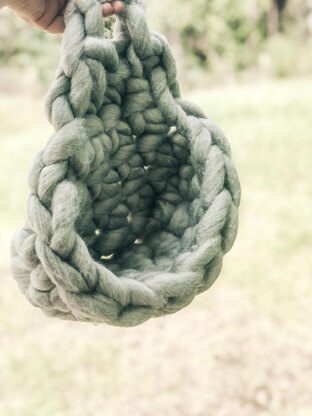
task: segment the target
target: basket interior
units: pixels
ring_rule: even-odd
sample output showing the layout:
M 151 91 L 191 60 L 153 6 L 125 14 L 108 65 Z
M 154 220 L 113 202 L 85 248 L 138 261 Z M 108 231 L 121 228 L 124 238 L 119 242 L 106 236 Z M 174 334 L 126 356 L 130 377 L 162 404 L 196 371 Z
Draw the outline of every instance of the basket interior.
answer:
M 128 63 L 124 61 L 116 73 L 107 75 L 108 82 L 104 103 L 96 114 L 89 116 L 101 120 L 105 132 L 93 138 L 92 143 L 95 155 L 88 174 L 83 181 L 89 196 L 85 201 L 76 224 L 79 233 L 86 243 L 93 258 L 101 262 L 115 273 L 151 270 L 161 265 L 169 270 L 172 265 L 172 260 L 185 244 L 191 245 L 189 238 L 190 228 L 195 226 L 192 214 L 194 210 L 194 202 L 198 196 L 198 180 L 193 168 L 189 140 L 174 127 L 168 125 L 159 109 L 154 104 L 147 80 L 133 77 Z M 121 82 L 115 82 L 121 73 L 125 77 Z

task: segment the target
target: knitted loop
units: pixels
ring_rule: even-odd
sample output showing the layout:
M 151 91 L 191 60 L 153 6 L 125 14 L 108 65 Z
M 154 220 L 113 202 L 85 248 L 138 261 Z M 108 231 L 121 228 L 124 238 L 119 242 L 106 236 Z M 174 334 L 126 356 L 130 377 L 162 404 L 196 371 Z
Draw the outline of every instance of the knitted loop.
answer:
M 190 303 L 195 295 L 208 289 L 220 273 L 224 254 L 230 250 L 237 234 L 240 185 L 231 157 L 229 144 L 222 131 L 195 105 L 180 98 L 175 62 L 166 39 L 157 33 L 149 32 L 146 22 L 143 1 L 127 0 L 123 12 L 116 22 L 113 39 L 105 39 L 101 5 L 97 0 L 70 0 L 65 11 L 66 30 L 63 36 L 60 64 L 56 79 L 47 96 L 45 106 L 47 116 L 56 130 L 43 150 L 34 158 L 29 176 L 30 194 L 25 225 L 13 238 L 11 248 L 13 274 L 20 288 L 34 306 L 40 307 L 47 315 L 66 319 L 107 323 L 122 326 L 137 325 L 151 318 L 176 312 Z

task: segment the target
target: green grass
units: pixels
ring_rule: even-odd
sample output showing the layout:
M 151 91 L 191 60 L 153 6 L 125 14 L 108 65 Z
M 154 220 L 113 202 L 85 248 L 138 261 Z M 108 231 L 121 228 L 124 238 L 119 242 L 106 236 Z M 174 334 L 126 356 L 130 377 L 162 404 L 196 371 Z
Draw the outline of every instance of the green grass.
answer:
M 46 318 L 40 311 L 30 306 L 18 290 L 9 272 L 9 244 L 12 232 L 23 224 L 28 191 L 27 169 L 34 153 L 44 147 L 52 131 L 42 111 L 42 100 L 21 96 L 0 95 L 1 148 L 0 157 L 0 249 L 0 416 L 115 416 L 131 414 L 135 416 L 228 416 L 232 415 L 245 416 L 310 416 L 312 412 L 311 352 L 312 348 L 311 324 L 312 268 L 312 171 L 311 167 L 312 145 L 312 78 L 222 87 L 186 94 L 203 108 L 209 116 L 221 126 L 229 138 L 242 185 L 242 199 L 239 235 L 234 248 L 226 257 L 222 274 L 210 291 L 197 297 L 191 306 L 175 315 L 153 320 L 139 327 L 130 330 L 65 322 Z
M 234 259 L 229 260 L 229 278 L 233 284 L 245 284 L 255 291 L 255 296 L 268 288 L 268 282 L 273 288 L 277 286 L 277 291 L 267 291 L 265 298 L 257 301 L 270 305 L 278 301 L 280 307 L 285 301 L 296 307 L 292 300 L 293 281 L 299 280 L 311 285 L 312 273 L 312 259 L 309 254 L 312 243 L 312 171 L 311 166 L 312 144 L 311 136 L 312 120 L 312 110 L 311 106 L 312 86 L 311 80 L 287 80 L 278 82 L 221 89 L 205 94 L 195 94 L 195 100 L 206 110 L 207 114 L 221 125 L 230 138 L 242 185 L 241 227 L 238 240 L 231 255 Z M 233 262 L 241 266 L 232 271 Z M 273 307 L 277 315 L 281 310 Z M 297 312 L 290 307 L 291 314 Z M 273 296 L 272 302 L 266 302 Z

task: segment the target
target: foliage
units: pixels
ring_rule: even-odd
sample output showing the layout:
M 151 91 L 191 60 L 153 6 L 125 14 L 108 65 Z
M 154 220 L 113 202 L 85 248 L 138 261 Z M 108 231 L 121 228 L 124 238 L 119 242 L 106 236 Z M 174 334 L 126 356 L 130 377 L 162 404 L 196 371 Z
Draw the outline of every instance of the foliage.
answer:
M 184 0 L 168 0 L 167 5 L 170 9 L 170 13 L 167 13 L 157 0 L 148 0 L 152 10 L 157 9 L 157 17 L 154 21 L 156 25 L 167 34 L 171 42 L 180 44 L 182 48 L 182 55 L 187 58 L 185 64 L 190 67 L 197 66 L 205 71 L 229 73 L 237 72 L 259 66 L 259 57 L 265 54 L 270 62 L 269 68 L 272 69 L 272 75 L 283 75 L 288 73 L 285 63 L 281 61 L 282 71 L 276 71 L 275 67 L 279 65 L 276 61 L 280 55 L 284 58 L 283 52 L 290 51 L 288 66 L 294 67 L 291 62 L 292 58 L 300 59 L 308 55 L 306 51 L 300 56 L 294 54 L 296 47 L 302 52 L 302 42 L 307 39 L 306 26 L 307 28 L 308 7 L 305 0 L 279 1 L 265 0 L 261 1 L 253 0 Z M 271 43 L 279 42 L 283 49 L 281 55 L 277 49 L 277 56 L 271 55 L 275 50 Z M 307 66 L 311 72 L 312 66 L 311 59 Z M 278 41 L 275 35 L 282 31 Z
M 311 72 L 312 66 L 312 30 L 308 31 L 308 25 L 312 20 L 312 8 L 308 0 L 170 0 L 164 2 L 157 0 L 146 0 L 149 21 L 152 28 L 160 31 L 166 35 L 173 46 L 180 65 L 185 70 L 181 77 L 189 81 L 200 74 L 210 74 L 221 79 L 228 75 L 254 70 L 273 76 L 284 76 Z M 51 35 L 30 27 L 5 9 L 0 12 L 0 67 L 20 68 L 35 71 L 37 78 L 47 84 L 52 79 L 58 60 L 60 37 Z M 108 28 L 113 23 L 109 21 Z
M 0 14 L 0 68 L 11 68 L 15 70 L 30 71 L 34 72 L 33 78 L 44 84 L 50 83 L 56 70 L 59 58 L 59 53 L 61 40 L 61 36 L 56 36 L 30 26 L 22 20 L 18 18 L 9 10 L 3 9 Z M 106 30 L 107 35 L 111 34 L 112 24 L 112 19 L 107 21 Z
M 8 66 L 17 69 L 24 70 L 30 68 L 34 68 L 40 81 L 45 82 L 53 76 L 52 71 L 55 71 L 55 63 L 58 57 L 59 43 L 59 38 L 50 36 L 45 32 L 31 27 L 7 10 L 2 10 L 0 18 L 0 60 L 1 66 L 7 67 Z

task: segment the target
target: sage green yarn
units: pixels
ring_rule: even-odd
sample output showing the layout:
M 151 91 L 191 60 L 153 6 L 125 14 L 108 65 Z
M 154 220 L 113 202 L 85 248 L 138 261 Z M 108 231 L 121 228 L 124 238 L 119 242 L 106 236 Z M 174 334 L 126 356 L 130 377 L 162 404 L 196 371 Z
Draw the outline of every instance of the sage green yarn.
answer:
M 65 11 L 66 28 L 62 39 L 61 60 L 55 81 L 46 98 L 46 115 L 56 130 L 43 150 L 33 160 L 29 177 L 31 192 L 28 203 L 26 224 L 14 236 L 11 247 L 13 275 L 29 302 L 51 316 L 78 321 L 103 322 L 118 326 L 135 326 L 151 318 L 173 313 L 187 306 L 196 295 L 208 289 L 219 275 L 224 254 L 231 249 L 237 234 L 240 185 L 231 157 L 229 143 L 220 129 L 195 105 L 181 99 L 177 81 L 176 65 L 167 41 L 161 35 L 149 31 L 145 18 L 144 3 L 139 0 L 127 0 L 124 11 L 116 22 L 113 39 L 104 39 L 104 23 L 100 3 L 96 0 L 70 0 Z

